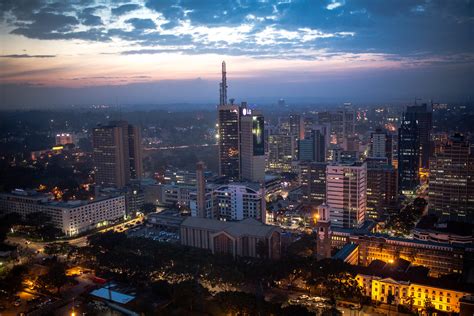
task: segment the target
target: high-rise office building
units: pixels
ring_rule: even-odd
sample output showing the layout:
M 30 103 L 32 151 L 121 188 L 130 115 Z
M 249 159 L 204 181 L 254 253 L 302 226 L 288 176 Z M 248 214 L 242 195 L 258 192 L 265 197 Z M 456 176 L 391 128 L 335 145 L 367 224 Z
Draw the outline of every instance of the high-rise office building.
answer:
M 219 175 L 235 179 L 241 179 L 260 182 L 264 180 L 265 164 L 265 129 L 263 116 L 259 113 L 247 107 L 246 101 L 239 106 L 234 104 L 234 100 L 230 98 L 230 104 L 227 104 L 227 88 L 226 69 L 225 62 L 222 63 L 222 81 L 220 85 L 220 103 L 218 107 L 218 127 Z
M 399 191 L 404 194 L 411 194 L 419 184 L 420 152 L 420 140 L 419 125 L 415 114 L 407 111 L 403 115 L 398 133 L 398 171 Z
M 293 158 L 292 156 L 294 143 L 291 135 L 281 134 L 272 134 L 268 136 L 268 158 L 267 169 L 274 172 L 290 172 L 292 168 L 292 162 Z
M 289 117 L 289 127 L 290 135 L 293 135 L 297 137 L 297 139 L 304 139 L 305 135 L 304 134 L 305 130 L 304 129 L 304 123 L 303 118 L 299 115 L 295 114 L 291 114 Z
M 399 127 L 398 150 L 399 188 L 402 193 L 412 193 L 419 183 L 420 169 L 429 169 L 429 159 L 432 152 L 431 136 L 432 122 L 432 114 L 425 103 L 422 105 L 408 106 L 406 111 L 403 115 L 400 128 Z
M 238 105 L 220 105 L 218 109 L 218 139 L 219 161 L 219 174 L 222 176 L 226 176 L 232 178 L 238 178 L 239 176 L 240 165 L 239 146 L 239 132 L 240 110 Z
M 121 188 L 129 183 L 130 178 L 137 179 L 141 178 L 142 172 L 141 135 L 138 127 L 132 126 L 125 121 L 114 121 L 106 126 L 99 126 L 93 129 L 93 156 L 95 167 L 95 178 L 96 184 L 103 186 L 111 186 Z
M 319 124 L 329 124 L 331 129 L 331 133 L 335 136 L 337 143 L 342 144 L 346 138 L 355 135 L 355 120 L 356 116 L 354 111 L 350 108 L 346 108 L 342 110 L 328 111 L 318 113 L 318 120 Z
M 240 161 L 241 159 L 240 168 L 240 178 L 243 180 L 258 182 L 264 181 L 265 171 L 264 125 L 264 117 L 256 111 L 251 111 L 245 107 L 241 107 L 242 114 L 240 118 Z
M 326 179 L 326 203 L 330 206 L 331 212 L 330 217 L 332 225 L 336 227 L 353 228 L 361 226 L 366 219 L 367 199 L 367 167 L 365 163 L 354 163 L 350 164 L 333 164 L 327 166 Z
M 222 63 L 222 80 L 220 84 L 220 102 L 218 108 L 218 136 L 219 168 L 219 175 L 234 178 L 239 178 L 240 162 L 239 149 L 240 109 L 238 105 L 231 104 L 227 104 L 227 90 L 226 65 L 224 61 Z
M 378 161 L 367 160 L 367 218 L 370 219 L 376 220 L 387 211 L 396 206 L 398 195 L 398 191 L 397 187 L 398 183 L 397 178 L 397 170 L 392 165 L 387 163 L 385 158 L 373 158 L 374 160 L 381 159 Z
M 370 151 L 369 156 L 375 158 L 386 158 L 388 163 L 391 164 L 392 162 L 392 154 L 393 148 L 392 139 L 392 135 L 385 130 L 380 129 L 382 128 L 378 128 L 373 132 L 371 133 L 370 146 Z
M 265 223 L 266 219 L 266 207 L 264 193 L 263 189 L 256 189 L 240 183 L 232 183 L 227 185 L 213 186 L 208 187 L 206 191 L 204 204 L 205 208 L 205 212 L 199 211 L 198 202 L 199 197 L 194 198 L 194 194 L 190 196 L 190 206 L 192 216 L 199 217 L 199 213 L 203 217 L 222 220 L 242 220 L 248 218 L 252 218 Z
M 293 155 L 293 160 L 298 160 L 298 153 L 299 147 L 298 142 L 304 139 L 305 135 L 304 122 L 303 118 L 299 115 L 295 114 L 291 114 L 288 118 L 288 121 L 283 124 L 282 127 L 283 131 L 292 136 L 292 140 L 293 144 L 292 146 L 293 150 L 292 157 Z
M 426 103 L 421 105 L 411 106 L 407 107 L 407 114 L 418 122 L 418 129 L 420 144 L 420 167 L 424 169 L 429 169 L 429 163 L 430 157 L 432 153 L 432 143 L 431 139 L 432 127 L 432 111 Z
M 455 134 L 444 145 L 439 148 L 439 152 L 435 154 L 430 165 L 429 192 L 429 212 L 435 214 L 442 220 L 450 220 L 474 223 L 474 156 L 471 151 L 470 144 L 461 134 Z
M 133 179 L 141 179 L 143 174 L 143 166 L 142 147 L 142 143 L 141 128 L 137 126 L 132 125 L 128 125 L 129 156 L 130 166 L 130 177 Z
M 322 129 L 312 129 L 307 137 L 303 140 L 299 140 L 299 148 L 298 157 L 300 161 L 305 161 L 326 162 L 326 149 L 327 141 L 326 143 L 327 136 Z
M 302 189 L 303 197 L 303 202 L 313 205 L 319 205 L 323 203 L 326 199 L 326 172 L 327 164 L 319 162 L 301 162 L 299 165 L 299 178 Z

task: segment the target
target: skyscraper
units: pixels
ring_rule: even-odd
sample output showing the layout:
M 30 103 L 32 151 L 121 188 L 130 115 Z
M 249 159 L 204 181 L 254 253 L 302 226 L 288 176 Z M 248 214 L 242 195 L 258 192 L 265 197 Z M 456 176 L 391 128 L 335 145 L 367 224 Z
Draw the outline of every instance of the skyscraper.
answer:
M 227 92 L 226 71 L 225 62 L 222 63 L 222 81 L 220 85 L 220 104 L 218 107 L 218 136 L 219 158 L 219 175 L 235 179 L 241 179 L 259 182 L 264 180 L 265 164 L 265 134 L 264 119 L 262 115 L 247 107 L 246 102 L 242 102 L 241 106 L 235 105 L 232 98 L 230 104 L 227 104 Z
M 432 127 L 432 111 L 427 104 L 423 104 L 418 106 L 412 106 L 407 108 L 407 113 L 412 113 L 410 115 L 415 117 L 418 122 L 418 130 L 420 142 L 420 167 L 425 169 L 429 169 L 429 160 L 432 153 L 432 143 L 431 139 Z
M 420 153 L 420 140 L 419 125 L 415 113 L 406 111 L 403 115 L 398 134 L 398 171 L 399 191 L 404 194 L 408 194 L 413 193 L 419 183 Z
M 471 152 L 470 143 L 460 134 L 454 134 L 449 141 L 439 148 L 439 152 L 434 155 L 430 168 L 429 189 L 429 212 L 435 214 L 442 220 L 450 220 L 474 223 L 474 157 Z
M 143 174 L 143 166 L 142 147 L 142 143 L 141 128 L 137 126 L 128 125 L 128 137 L 129 145 L 130 177 L 133 179 L 141 179 Z
M 227 105 L 227 90 L 226 71 L 226 64 L 224 60 L 222 63 L 222 80 L 220 84 L 220 101 L 219 105 L 222 106 Z
M 251 111 L 245 107 L 241 107 L 242 114 L 240 118 L 240 158 L 241 162 L 240 167 L 240 178 L 244 180 L 259 182 L 264 181 L 265 171 L 265 159 L 264 136 L 264 117 L 256 111 Z
M 238 178 L 240 173 L 239 136 L 240 125 L 240 109 L 238 105 L 231 104 L 227 104 L 227 90 L 226 67 L 225 60 L 222 63 L 222 80 L 220 84 L 220 102 L 218 108 L 218 140 L 219 162 L 219 175 L 234 178 Z
M 326 203 L 330 206 L 331 214 L 330 213 L 331 224 L 336 227 L 353 228 L 361 226 L 366 219 L 367 195 L 366 197 L 367 185 L 367 168 L 365 163 L 355 163 L 351 164 L 335 164 L 327 166 L 326 179 Z
M 125 121 L 114 121 L 106 126 L 99 126 L 93 129 L 93 156 L 95 167 L 95 178 L 96 184 L 103 186 L 111 186 L 121 188 L 129 183 L 130 178 L 140 178 L 142 173 L 141 135 L 138 127 L 131 126 Z
M 310 134 L 304 139 L 298 141 L 298 160 L 303 161 L 307 161 L 326 162 L 326 141 L 327 135 L 325 134 L 323 129 L 311 129 Z
M 392 165 L 387 163 L 385 158 L 375 158 L 375 161 L 367 160 L 367 218 L 377 220 L 385 212 L 392 207 L 396 206 L 398 196 L 397 183 L 397 171 Z
M 329 124 L 331 130 L 331 134 L 335 135 L 338 143 L 342 144 L 345 139 L 355 134 L 355 113 L 351 108 L 346 108 L 342 110 L 331 111 L 327 111 L 318 113 L 318 120 L 319 124 Z
M 313 205 L 319 205 L 323 203 L 326 199 L 326 172 L 327 164 L 319 162 L 301 162 L 299 165 L 299 178 L 302 189 L 303 197 L 303 202 Z
M 276 172 L 290 172 L 292 168 L 292 155 L 294 143 L 293 143 L 291 135 L 281 134 L 271 134 L 268 138 L 268 162 L 267 169 Z
M 238 178 L 240 173 L 239 136 L 240 108 L 236 105 L 220 105 L 218 108 L 218 140 L 219 162 L 219 174 L 222 176 L 226 176 L 232 178 Z
M 304 134 L 304 123 L 303 118 L 299 115 L 295 114 L 291 114 L 289 117 L 289 123 L 290 135 L 293 135 L 297 137 L 297 139 L 304 139 L 305 135 Z
M 386 158 L 388 163 L 391 164 L 392 162 L 392 152 L 393 148 L 392 139 L 392 135 L 385 130 L 380 129 L 382 128 L 378 128 L 373 132 L 371 133 L 370 146 L 370 151 L 369 156 L 375 158 Z

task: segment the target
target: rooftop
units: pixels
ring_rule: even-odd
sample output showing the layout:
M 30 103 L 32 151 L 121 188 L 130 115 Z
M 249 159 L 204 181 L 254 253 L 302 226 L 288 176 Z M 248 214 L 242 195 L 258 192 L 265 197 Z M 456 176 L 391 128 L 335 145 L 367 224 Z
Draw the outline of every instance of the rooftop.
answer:
M 278 227 L 264 224 L 254 219 L 249 218 L 241 221 L 223 221 L 212 219 L 203 218 L 197 217 L 187 217 L 181 225 L 184 226 L 210 230 L 216 232 L 220 231 L 224 231 L 235 237 L 244 236 L 248 235 L 251 236 L 258 236 L 263 237 L 267 236 L 272 232 L 279 229 Z

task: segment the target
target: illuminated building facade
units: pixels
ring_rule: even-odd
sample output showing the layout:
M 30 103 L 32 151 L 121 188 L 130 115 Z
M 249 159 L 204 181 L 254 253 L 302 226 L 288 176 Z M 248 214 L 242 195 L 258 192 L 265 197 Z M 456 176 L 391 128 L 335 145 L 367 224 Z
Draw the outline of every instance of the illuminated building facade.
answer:
M 390 298 L 394 298 L 391 304 L 410 306 L 416 310 L 424 310 L 426 302 L 430 302 L 435 310 L 450 313 L 460 313 L 460 300 L 465 296 L 470 294 L 469 292 L 445 287 L 441 285 L 436 285 L 434 281 L 429 284 L 424 284 L 421 282 L 412 282 L 405 280 L 400 280 L 390 277 L 383 277 L 365 274 L 359 274 L 355 277 L 359 285 L 363 289 L 363 293 L 367 296 L 371 297 L 372 301 L 388 303 Z
M 93 156 L 95 168 L 95 178 L 96 184 L 107 187 L 108 186 L 122 188 L 128 184 L 131 179 L 139 179 L 142 175 L 142 153 L 141 134 L 139 128 L 134 126 L 129 125 L 126 121 L 115 121 L 106 126 L 99 126 L 93 129 Z
M 242 114 L 240 118 L 240 179 L 249 181 L 258 182 L 264 181 L 265 171 L 265 152 L 264 129 L 264 117 L 258 112 L 242 107 L 241 110 Z
M 474 157 L 471 152 L 470 143 L 465 139 L 463 135 L 456 134 L 447 141 L 444 145 L 440 146 L 439 150 L 432 159 L 431 164 L 429 187 L 429 212 L 436 215 L 443 221 L 450 220 L 474 223 Z
M 18 213 L 24 218 L 29 214 L 40 212 L 51 218 L 51 223 L 68 236 L 73 236 L 98 227 L 106 225 L 111 222 L 123 218 L 126 214 L 126 200 L 124 195 L 103 198 L 92 200 L 77 200 L 66 202 L 60 202 L 51 200 L 49 196 L 33 192 L 29 192 L 18 190 L 11 193 L 4 193 L 0 194 L 0 213 Z
M 420 138 L 418 129 L 419 129 L 416 119 L 413 115 L 409 115 L 405 113 L 400 126 L 398 134 L 398 171 L 399 191 L 404 194 L 409 194 L 413 192 L 419 184 L 420 154 Z
M 327 166 L 326 175 L 326 202 L 331 208 L 331 213 L 330 215 L 331 223 L 334 227 L 353 228 L 359 227 L 366 221 L 367 199 L 367 167 L 365 163 L 354 163 L 350 164 L 333 164 Z
M 392 135 L 388 133 L 388 131 L 378 128 L 373 132 L 371 133 L 370 144 L 370 151 L 369 156 L 375 158 L 386 158 L 388 164 L 392 164 L 392 156 L 393 148 L 392 139 Z
M 354 111 L 350 108 L 346 108 L 342 110 L 328 111 L 318 113 L 318 120 L 319 124 L 328 124 L 331 128 L 331 134 L 335 135 L 337 143 L 342 144 L 345 139 L 355 134 L 355 124 L 356 116 Z
M 237 179 L 240 173 L 239 137 L 240 109 L 238 105 L 220 105 L 218 108 L 218 139 L 219 161 L 219 175 Z
M 233 183 L 227 185 L 209 186 L 206 190 L 205 200 L 204 204 L 205 208 L 204 212 L 200 210 L 198 212 L 197 197 L 194 191 L 190 196 L 190 202 L 191 214 L 196 217 L 201 213 L 207 218 L 216 219 L 227 221 L 232 220 L 242 220 L 247 218 L 251 218 L 265 223 L 266 217 L 266 207 L 263 189 L 256 190 L 244 184 Z
M 319 205 L 326 201 L 326 172 L 327 164 L 319 162 L 301 162 L 299 165 L 299 173 L 300 183 L 302 187 L 303 198 L 303 202 L 308 204 L 315 205 Z
M 290 172 L 292 169 L 292 164 L 294 147 L 294 143 L 291 135 L 281 134 L 274 134 L 268 136 L 268 160 L 267 169 L 271 171 L 280 173 L 283 172 Z
M 55 143 L 57 146 L 60 145 L 73 144 L 74 142 L 73 135 L 69 133 L 59 133 L 61 134 L 57 134 L 55 138 Z
M 462 274 L 464 267 L 465 248 L 452 245 L 392 237 L 371 235 L 364 236 L 352 235 L 349 240 L 359 245 L 359 265 L 368 266 L 373 260 L 380 260 L 386 262 L 392 262 L 399 258 L 409 261 L 414 265 L 424 266 L 430 269 L 430 275 L 436 277 L 443 275 L 455 273 L 456 274 Z
M 398 183 L 397 178 L 397 171 L 392 165 L 386 164 L 374 164 L 370 162 L 367 162 L 367 218 L 370 219 L 377 220 L 383 213 L 397 204 L 398 191 L 397 187 Z

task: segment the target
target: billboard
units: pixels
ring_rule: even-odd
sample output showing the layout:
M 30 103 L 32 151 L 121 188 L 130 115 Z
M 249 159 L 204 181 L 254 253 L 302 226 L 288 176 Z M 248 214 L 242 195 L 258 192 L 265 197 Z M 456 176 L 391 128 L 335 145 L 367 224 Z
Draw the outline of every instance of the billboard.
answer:
M 253 146 L 253 155 L 258 156 L 264 155 L 265 153 L 264 138 L 264 120 L 263 116 L 253 116 L 252 119 L 252 124 Z

